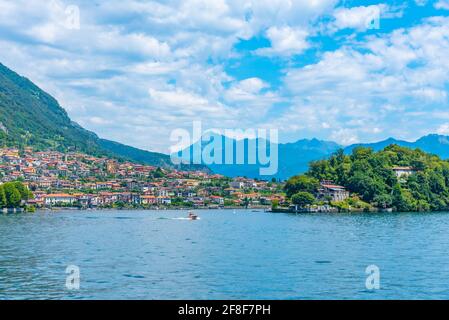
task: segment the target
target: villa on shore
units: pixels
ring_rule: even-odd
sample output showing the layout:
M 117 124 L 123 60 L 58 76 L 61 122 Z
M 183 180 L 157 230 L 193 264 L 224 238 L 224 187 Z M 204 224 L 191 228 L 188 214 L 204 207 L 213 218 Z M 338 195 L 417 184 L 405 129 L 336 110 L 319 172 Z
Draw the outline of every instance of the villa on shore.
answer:
M 331 201 L 338 202 L 343 201 L 349 198 L 350 196 L 349 190 L 348 192 L 345 187 L 338 185 L 335 184 L 331 181 L 327 180 L 323 180 L 320 184 L 320 187 L 318 191 L 318 198 L 321 199 L 330 199 Z

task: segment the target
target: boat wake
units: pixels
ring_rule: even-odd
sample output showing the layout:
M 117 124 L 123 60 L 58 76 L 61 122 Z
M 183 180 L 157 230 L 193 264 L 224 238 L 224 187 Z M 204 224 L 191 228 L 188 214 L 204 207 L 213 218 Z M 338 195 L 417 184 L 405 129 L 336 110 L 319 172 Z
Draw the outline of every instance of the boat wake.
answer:
M 163 217 L 159 217 L 158 220 L 192 220 L 191 218 L 181 217 L 171 218 Z M 200 220 L 199 216 L 196 220 Z

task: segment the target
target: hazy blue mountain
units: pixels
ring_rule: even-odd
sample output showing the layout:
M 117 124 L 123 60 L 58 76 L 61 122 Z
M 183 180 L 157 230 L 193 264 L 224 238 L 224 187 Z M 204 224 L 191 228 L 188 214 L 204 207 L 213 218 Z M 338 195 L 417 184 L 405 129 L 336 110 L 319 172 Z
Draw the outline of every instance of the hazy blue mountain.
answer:
M 418 148 L 428 153 L 436 154 L 437 155 L 444 159 L 449 159 L 449 137 L 441 135 L 434 134 L 430 134 L 421 138 L 414 142 L 410 142 L 402 140 L 397 140 L 393 138 L 390 138 L 386 140 L 375 143 L 360 144 L 356 144 L 346 147 L 345 150 L 346 153 L 350 153 L 355 147 L 361 146 L 365 147 L 369 147 L 376 151 L 382 150 L 387 146 L 392 144 L 396 144 L 401 146 L 410 148 L 414 149 Z
M 369 147 L 376 151 L 381 150 L 390 145 L 395 144 L 414 149 L 419 148 L 426 152 L 438 155 L 444 159 L 449 159 L 449 137 L 433 134 L 421 138 L 414 142 L 410 142 L 391 138 L 376 143 L 356 144 L 347 147 L 343 147 L 334 142 L 315 139 L 305 139 L 292 143 L 278 144 L 278 173 L 273 176 L 261 176 L 259 172 L 260 166 L 256 165 L 248 164 L 248 149 L 249 141 L 255 140 L 243 140 L 245 157 L 243 164 L 211 164 L 207 166 L 213 171 L 231 177 L 243 176 L 263 179 L 267 180 L 273 177 L 284 180 L 290 177 L 307 171 L 309 162 L 326 158 L 339 149 L 343 148 L 346 154 L 350 154 L 355 147 Z M 227 143 L 234 146 L 234 163 L 236 151 L 235 141 L 227 137 L 215 135 L 213 139 L 220 139 L 223 147 Z M 202 146 L 198 150 L 203 150 L 210 142 L 202 142 Z M 190 160 L 192 160 L 193 149 L 193 145 L 189 147 L 190 153 Z M 255 145 L 260 145 L 266 141 L 257 141 Z M 221 161 L 224 163 L 224 156 Z M 198 147 L 198 142 L 194 145 Z M 217 150 L 221 154 L 222 150 Z
M 266 154 L 271 155 L 270 144 L 265 140 L 261 139 L 253 140 L 249 139 L 239 140 L 244 147 L 244 164 L 236 164 L 237 144 L 236 140 L 220 135 L 214 135 L 213 138 L 221 141 L 221 146 L 229 145 L 233 145 L 234 164 L 224 164 L 225 156 L 221 149 L 216 150 L 221 156 L 221 160 L 222 164 L 208 164 L 207 166 L 214 172 L 232 177 L 243 176 L 268 180 L 274 177 L 278 179 L 286 179 L 296 174 L 306 171 L 310 162 L 316 160 L 323 159 L 342 147 L 336 143 L 328 141 L 322 141 L 315 139 L 310 140 L 305 139 L 292 143 L 278 144 L 278 173 L 272 176 L 262 176 L 260 173 L 260 168 L 265 166 L 249 164 L 248 157 L 248 151 L 252 145 L 256 146 L 256 153 L 259 152 L 259 146 L 266 145 Z M 194 146 L 199 150 L 203 151 L 206 146 L 213 142 L 203 141 L 200 148 L 198 142 L 184 151 L 184 157 L 180 153 L 176 156 L 193 161 Z M 190 153 L 190 157 L 185 156 Z
M 371 148 L 375 151 L 379 151 L 390 145 L 395 144 L 408 147 L 413 143 L 407 141 L 399 140 L 392 138 L 388 138 L 388 139 L 381 141 L 373 143 L 360 143 L 351 145 L 344 148 L 345 153 L 350 154 L 354 148 L 359 147 L 367 147 Z
M 426 152 L 435 154 L 439 156 L 444 159 L 449 159 L 449 137 L 447 136 L 433 134 L 422 137 L 415 142 L 415 146 L 421 149 Z
M 279 144 L 279 173 L 277 177 L 282 179 L 286 179 L 297 174 L 307 171 L 309 163 L 312 161 L 323 159 L 335 152 L 343 147 L 334 142 L 315 139 L 304 139 L 293 143 Z

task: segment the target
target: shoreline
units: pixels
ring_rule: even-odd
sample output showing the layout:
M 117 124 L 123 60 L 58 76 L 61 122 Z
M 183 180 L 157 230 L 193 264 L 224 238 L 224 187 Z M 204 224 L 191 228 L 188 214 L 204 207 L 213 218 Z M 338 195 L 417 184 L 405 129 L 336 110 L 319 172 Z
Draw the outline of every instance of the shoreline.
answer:
M 4 208 L 0 209 L 0 213 L 7 214 L 11 214 L 24 213 L 26 210 L 24 208 L 18 207 L 20 208 Z
M 271 208 L 267 207 L 253 207 L 247 208 L 237 207 L 215 208 L 87 208 L 85 209 L 73 207 L 55 207 L 51 208 L 36 208 L 36 211 L 61 211 L 65 210 L 70 211 L 198 211 L 221 210 L 225 211 L 236 210 L 254 210 L 267 212 L 271 212 Z

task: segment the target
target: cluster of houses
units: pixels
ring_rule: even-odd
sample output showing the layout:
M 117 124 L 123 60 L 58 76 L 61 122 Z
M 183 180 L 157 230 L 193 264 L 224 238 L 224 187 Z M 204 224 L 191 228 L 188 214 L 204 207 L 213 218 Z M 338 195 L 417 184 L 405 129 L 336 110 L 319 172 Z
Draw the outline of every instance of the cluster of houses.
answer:
M 287 202 L 282 192 L 282 184 L 245 178 L 230 179 L 223 176 L 201 171 L 183 171 L 174 169 L 170 170 L 128 162 L 121 162 L 103 157 L 96 157 L 77 152 L 62 153 L 54 151 L 36 152 L 29 148 L 20 151 L 13 148 L 0 148 L 0 183 L 11 181 L 20 180 L 33 192 L 34 198 L 29 200 L 29 204 L 39 207 L 68 206 L 75 206 L 88 208 L 111 207 L 119 205 L 151 207 L 172 206 L 207 207 L 270 206 L 275 202 L 281 205 Z M 350 195 L 345 187 L 337 185 L 331 181 L 322 181 L 316 199 L 338 202 L 348 199 Z M 399 181 L 405 181 L 407 177 L 417 171 L 411 167 L 394 167 L 393 170 Z
M 155 167 L 128 162 L 122 162 L 102 157 L 95 157 L 78 152 L 62 153 L 53 151 L 35 152 L 29 148 L 21 151 L 9 148 L 0 149 L 0 183 L 9 181 L 22 180 L 34 194 L 34 198 L 29 200 L 29 204 L 39 207 L 68 206 L 74 206 L 90 208 L 101 207 L 110 207 L 119 205 L 152 207 L 171 206 L 212 207 L 237 206 L 270 206 L 274 200 L 281 203 L 285 201 L 285 197 L 281 193 L 281 184 L 244 178 L 230 179 L 220 175 L 199 171 L 184 171 L 172 169 L 168 170 Z

